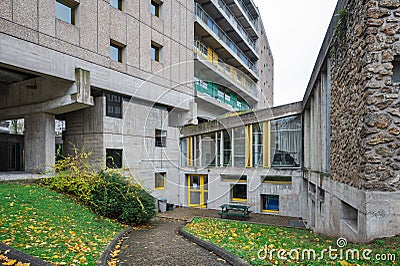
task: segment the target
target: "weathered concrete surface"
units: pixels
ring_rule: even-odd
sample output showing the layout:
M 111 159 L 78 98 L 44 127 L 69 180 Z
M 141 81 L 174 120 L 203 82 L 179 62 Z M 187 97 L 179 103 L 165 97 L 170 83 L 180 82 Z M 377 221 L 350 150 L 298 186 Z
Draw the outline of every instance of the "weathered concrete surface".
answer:
M 41 172 L 45 170 L 50 169 L 55 162 L 55 116 L 51 114 L 41 113 L 42 114 L 29 115 L 25 116 L 25 135 L 24 133 L 25 141 L 25 170 L 29 172 Z

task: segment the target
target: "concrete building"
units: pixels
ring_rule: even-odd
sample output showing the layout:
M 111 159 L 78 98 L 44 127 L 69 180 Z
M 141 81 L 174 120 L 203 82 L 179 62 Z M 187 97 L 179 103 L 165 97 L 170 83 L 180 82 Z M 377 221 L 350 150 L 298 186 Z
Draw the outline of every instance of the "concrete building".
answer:
M 178 205 L 218 209 L 220 204 L 231 202 L 249 204 L 254 212 L 303 218 L 307 226 L 314 231 L 362 242 L 400 233 L 400 193 L 399 130 L 400 37 L 399 24 L 400 0 L 339 0 L 302 102 L 272 108 L 273 86 L 273 59 L 258 9 L 251 0 L 156 0 L 152 1 L 94 0 L 87 1 L 69 0 L 0 1 L 0 121 L 24 119 L 24 136 L 14 136 L 5 131 L 0 137 L 1 170 L 42 171 L 54 164 L 56 142 L 55 121 L 63 121 L 63 151 L 68 154 L 74 146 L 93 151 L 94 162 L 100 166 L 124 167 L 157 197 Z
M 185 127 L 182 131 L 183 178 L 187 178 L 185 185 L 189 187 L 186 195 L 189 206 L 200 206 L 217 209 L 220 204 L 228 202 L 244 202 L 256 212 L 288 216 L 303 217 L 307 227 L 314 231 L 358 242 L 367 242 L 377 238 L 393 236 L 400 233 L 399 209 L 400 205 L 399 119 L 400 115 L 399 89 L 400 79 L 400 36 L 399 23 L 400 1 L 351 1 L 343 0 L 338 2 L 302 102 L 225 118 L 202 124 L 196 127 Z
M 2 170 L 44 171 L 54 165 L 56 148 L 61 146 L 55 134 L 55 121 L 61 121 L 65 126 L 62 136 L 63 153 L 68 154 L 76 147 L 92 151 L 95 165 L 126 168 L 158 197 L 164 197 L 177 204 L 182 204 L 177 193 L 180 189 L 179 159 L 180 155 L 180 130 L 182 126 L 212 119 L 233 111 L 241 111 L 271 105 L 273 85 L 273 59 L 257 8 L 251 0 L 156 0 L 152 1 L 132 0 L 37 0 L 31 1 L 8 0 L 0 2 L 0 121 L 24 119 L 24 136 L 9 137 L 5 134 L 2 156 L 10 164 L 2 166 Z
M 308 226 L 315 231 L 346 238 L 353 241 L 366 242 L 376 238 L 392 236 L 400 233 L 399 209 L 400 205 L 399 138 L 399 71 L 400 41 L 399 22 L 400 1 L 349 1 L 339 1 L 321 49 L 303 100 L 304 178 L 304 187 L 308 187 L 307 203 L 302 215 L 307 221 Z

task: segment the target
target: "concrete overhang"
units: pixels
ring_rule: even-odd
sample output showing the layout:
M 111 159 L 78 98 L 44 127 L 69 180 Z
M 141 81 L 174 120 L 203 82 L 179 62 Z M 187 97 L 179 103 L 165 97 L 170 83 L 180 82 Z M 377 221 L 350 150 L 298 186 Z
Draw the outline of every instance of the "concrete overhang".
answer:
M 90 72 L 90 87 L 105 90 L 132 97 L 141 100 L 147 100 L 153 102 L 160 100 L 160 104 L 168 106 L 176 107 L 185 112 L 189 110 L 189 104 L 193 96 L 187 93 L 174 94 L 170 84 L 163 86 L 158 84 L 150 78 L 145 80 L 134 77 L 122 72 L 118 71 L 81 59 L 35 44 L 1 33 L 0 34 L 0 65 L 10 66 L 14 69 L 40 76 L 46 76 L 72 82 L 76 82 L 75 69 L 84 69 Z M 180 70 L 171 69 L 171 72 Z M 160 99 L 160 95 L 166 96 Z
M 8 67 L 4 67 L 0 65 L 0 87 L 3 83 L 3 85 L 7 85 L 31 79 L 38 77 L 38 76 L 33 74 L 13 69 L 14 68 Z
M 226 5 L 229 7 L 233 14 L 237 17 L 239 21 L 246 29 L 249 33 L 251 37 L 259 37 L 258 32 L 256 27 L 251 20 L 246 12 L 240 4 L 239 1 L 244 1 L 240 0 L 225 0 Z M 258 18 L 259 16 L 259 12 L 253 1 L 252 0 L 250 1 L 246 1 L 248 5 L 244 4 L 249 12 L 252 17 L 253 15 L 253 18 Z M 248 4 L 250 3 L 251 5 Z
M 196 126 L 186 126 L 181 129 L 181 138 L 198 135 L 210 133 L 230 128 L 240 127 L 246 125 L 263 122 L 290 116 L 297 115 L 301 115 L 303 110 L 302 106 L 302 102 L 293 103 L 276 107 L 254 111 L 249 111 L 243 114 L 239 113 L 232 113 L 226 116 L 221 118 L 217 118 L 216 120 L 200 124 Z

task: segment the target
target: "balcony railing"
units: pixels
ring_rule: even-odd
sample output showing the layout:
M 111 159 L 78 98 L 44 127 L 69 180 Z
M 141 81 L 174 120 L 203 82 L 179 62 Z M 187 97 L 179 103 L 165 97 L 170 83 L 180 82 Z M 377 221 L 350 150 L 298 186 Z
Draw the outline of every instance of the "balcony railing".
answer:
M 253 18 L 253 17 L 250 13 L 248 9 L 244 3 L 243 0 L 237 0 L 241 6 L 248 18 L 251 23 L 252 23 L 256 30 L 258 30 L 258 28 L 257 19 Z
M 255 82 L 245 74 L 236 68 L 228 64 L 224 63 L 214 51 L 210 55 L 210 50 L 208 46 L 198 40 L 194 40 L 194 50 L 196 58 L 202 60 L 206 60 L 214 67 L 216 71 L 220 73 L 225 77 L 226 77 L 235 84 L 239 85 L 239 88 L 242 88 L 247 92 L 254 97 L 258 99 L 258 95 L 257 86 Z
M 257 52 L 257 46 L 255 42 L 253 40 L 248 34 L 245 30 L 244 28 L 238 20 L 231 12 L 227 7 L 225 3 L 221 0 L 215 0 L 213 1 L 218 2 L 218 6 L 219 6 L 221 10 L 223 10 L 225 14 L 229 19 L 230 23 L 239 31 L 250 46 Z
M 198 18 L 200 18 L 210 30 L 216 34 L 230 49 L 233 53 L 237 55 L 249 69 L 250 69 L 257 75 L 258 72 L 255 64 L 247 58 L 247 57 L 237 46 L 214 21 L 197 3 L 195 6 L 195 12 Z

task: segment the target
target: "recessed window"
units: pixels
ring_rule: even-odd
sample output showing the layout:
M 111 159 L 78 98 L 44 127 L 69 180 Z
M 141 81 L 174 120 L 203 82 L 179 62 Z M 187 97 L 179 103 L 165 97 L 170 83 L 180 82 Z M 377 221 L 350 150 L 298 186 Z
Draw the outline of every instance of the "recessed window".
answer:
M 166 177 L 166 173 L 164 172 L 158 172 L 160 173 L 155 173 L 155 189 L 158 190 L 163 190 L 165 189 Z
M 76 20 L 75 16 L 76 12 L 76 6 L 75 6 L 68 2 L 60 0 L 56 0 L 56 17 L 61 20 L 67 23 L 69 23 L 73 25 L 75 25 Z
M 160 17 L 161 11 L 161 4 L 154 1 L 151 1 L 151 14 L 155 16 Z
M 110 59 L 112 59 L 114 61 L 122 63 L 123 61 L 123 46 L 113 41 L 110 41 Z
M 167 131 L 165 130 L 155 129 L 155 146 L 158 147 L 166 147 Z
M 263 195 L 261 196 L 262 200 L 262 211 L 265 212 L 279 212 L 279 195 Z
M 394 83 L 400 83 L 400 57 L 397 57 L 396 55 L 395 59 L 396 60 L 392 62 L 393 66 L 393 74 L 392 79 Z
M 110 94 L 106 94 L 106 115 L 111 117 L 122 118 L 122 97 L 118 95 Z
M 236 184 L 231 186 L 231 199 L 232 201 L 241 202 L 246 202 L 247 200 L 247 185 L 245 184 Z
M 123 150 L 121 149 L 106 149 L 106 166 L 109 168 L 122 168 L 122 154 Z
M 153 44 L 151 46 L 151 59 L 154 61 L 160 62 L 161 60 L 161 47 L 159 45 Z
M 341 219 L 355 230 L 359 229 L 358 228 L 358 210 L 353 207 L 345 202 L 342 201 L 341 204 Z
M 229 175 L 221 174 L 221 180 L 225 182 L 241 182 L 246 183 L 247 181 L 247 176 L 245 175 Z
M 113 7 L 122 11 L 123 9 L 123 0 L 110 0 L 110 5 Z
M 290 176 L 265 176 L 263 180 L 264 183 L 284 184 L 291 184 L 292 182 L 292 177 Z

